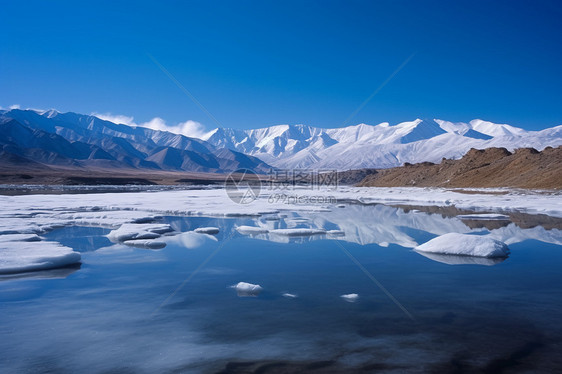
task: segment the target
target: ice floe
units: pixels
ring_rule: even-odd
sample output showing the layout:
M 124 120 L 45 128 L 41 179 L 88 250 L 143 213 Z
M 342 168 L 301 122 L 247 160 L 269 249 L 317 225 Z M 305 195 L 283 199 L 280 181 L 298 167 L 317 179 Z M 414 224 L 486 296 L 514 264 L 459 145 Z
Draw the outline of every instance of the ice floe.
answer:
M 506 257 L 495 257 L 491 258 L 487 257 L 463 256 L 452 255 L 446 254 L 441 254 L 426 252 L 416 252 L 419 254 L 431 260 L 449 265 L 475 265 L 492 266 L 500 263 L 506 260 Z
M 138 239 L 139 240 L 127 240 L 123 241 L 123 244 L 130 246 L 139 248 L 154 249 L 160 249 L 165 247 L 166 243 L 162 241 Z
M 333 236 L 344 236 L 345 234 L 345 232 L 341 230 L 330 230 L 326 231 L 326 234 Z
M 505 243 L 486 236 L 455 233 L 448 233 L 435 238 L 415 248 L 416 251 L 421 252 L 460 256 L 471 256 L 491 258 L 502 257 L 507 257 L 509 253 L 509 249 Z
M 288 236 L 306 236 L 324 234 L 326 233 L 326 231 L 321 229 L 305 228 L 290 228 L 286 229 L 278 229 L 270 230 L 270 233 L 277 235 Z
M 248 226 L 240 226 L 236 227 L 236 230 L 242 234 L 246 235 L 259 234 L 263 233 L 267 233 L 270 231 L 267 229 L 262 227 Z
M 460 219 L 471 220 L 509 220 L 509 216 L 502 214 L 486 213 L 480 214 L 474 213 L 476 214 L 471 214 L 457 215 L 456 217 Z
M 190 249 L 195 249 L 200 247 L 210 242 L 217 242 L 218 240 L 215 236 L 199 233 L 193 231 L 189 231 L 170 237 L 166 237 L 166 242 L 172 243 L 176 243 L 185 248 Z
M 340 296 L 341 298 L 347 302 L 353 303 L 357 301 L 359 297 L 359 295 L 355 293 L 351 293 L 349 294 L 345 294 Z
M 32 241 L 4 240 L 0 242 L 0 274 L 10 274 L 31 271 L 53 269 L 79 263 L 81 259 L 80 253 L 73 251 L 73 249 L 62 245 L 56 242 L 44 241 Z
M 117 229 L 110 232 L 107 236 L 112 242 L 122 242 L 130 240 L 149 239 L 154 239 L 158 238 L 165 233 L 172 232 L 173 230 L 170 225 L 166 224 L 123 224 Z
M 216 227 L 199 227 L 201 228 L 196 228 L 194 231 L 197 233 L 209 234 L 210 235 L 218 234 L 220 230 Z
M 41 239 L 38 235 L 34 234 L 7 234 L 5 235 L 0 235 L 0 243 L 7 242 L 18 242 L 16 241 L 31 242 L 40 241 Z
M 235 289 L 239 297 L 255 297 L 259 295 L 263 289 L 260 285 L 248 283 L 246 282 L 240 282 L 235 285 L 234 285 L 230 287 Z

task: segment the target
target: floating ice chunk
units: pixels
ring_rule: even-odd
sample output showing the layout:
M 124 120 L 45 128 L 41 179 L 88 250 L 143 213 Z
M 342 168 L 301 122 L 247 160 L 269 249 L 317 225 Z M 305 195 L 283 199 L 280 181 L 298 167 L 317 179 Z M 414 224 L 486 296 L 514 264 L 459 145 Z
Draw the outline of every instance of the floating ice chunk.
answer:
M 80 269 L 80 264 L 78 263 L 76 264 L 71 264 L 71 265 L 59 268 L 33 271 L 29 271 L 20 273 L 4 274 L 0 276 L 0 282 L 4 281 L 20 279 L 62 279 L 66 278 L 73 273 Z
M 278 216 L 265 216 L 264 219 L 266 221 L 279 221 L 280 219 L 280 217 Z
M 29 242 L 40 241 L 41 239 L 38 235 L 34 234 L 9 234 L 5 235 L 0 235 L 0 243 L 5 242 L 20 241 Z
M 0 274 L 11 274 L 32 271 L 58 268 L 81 262 L 81 257 L 80 253 L 73 251 L 73 249 L 62 245 L 56 242 L 42 241 L 6 241 L 0 242 Z
M 211 235 L 218 234 L 219 232 L 219 228 L 215 227 L 199 227 L 201 228 L 196 228 L 194 231 L 197 233 L 209 234 Z
M 173 231 L 170 225 L 166 224 L 124 224 L 117 229 L 110 232 L 107 236 L 112 242 L 123 242 L 128 240 L 147 239 L 154 239 L 160 237 L 161 234 Z
M 329 230 L 326 232 L 328 235 L 337 236 L 341 236 L 345 235 L 345 232 L 341 230 Z
M 258 234 L 263 233 L 267 233 L 270 231 L 267 229 L 262 227 L 250 226 L 240 226 L 235 229 L 240 233 L 245 235 Z
M 288 222 L 297 223 L 308 223 L 310 220 L 307 218 L 299 217 L 297 218 L 293 218 L 285 220 Z
M 22 219 L 6 218 L 2 218 L 0 221 L 0 235 L 19 234 L 34 234 L 43 232 L 44 230 L 40 227 L 26 219 Z
M 139 240 L 127 240 L 122 243 L 129 246 L 140 248 L 153 249 L 160 249 L 165 247 L 166 243 L 161 241 L 151 240 L 145 240 L 141 239 Z
M 240 282 L 235 285 L 231 286 L 231 287 L 235 289 L 239 297 L 255 297 L 259 295 L 263 289 L 260 285 L 248 283 L 246 282 Z
M 147 223 L 151 223 L 158 219 L 161 219 L 161 216 L 145 216 L 147 217 L 142 217 L 136 218 L 132 220 L 132 223 L 141 224 Z
M 322 234 L 326 234 L 326 230 L 307 228 L 292 228 L 290 229 L 279 229 L 271 230 L 270 232 L 277 235 L 290 236 L 305 236 Z
M 502 214 L 484 213 L 486 214 L 474 214 L 458 215 L 457 218 L 465 220 L 509 220 L 509 216 Z
M 357 301 L 359 297 L 359 295 L 355 293 L 349 293 L 351 294 L 346 294 L 339 296 L 343 299 L 348 302 L 353 303 Z
M 466 256 L 448 255 L 425 252 L 417 252 L 421 255 L 431 260 L 442 263 L 450 265 L 475 265 L 492 266 L 502 262 L 507 258 L 505 257 L 494 257 L 492 258 L 484 257 Z
M 449 233 L 437 237 L 415 248 L 415 251 L 441 254 L 461 256 L 471 256 L 492 258 L 497 257 L 507 257 L 509 253 L 509 249 L 505 243 L 486 236 L 482 236 L 454 233 Z
M 207 244 L 218 241 L 216 237 L 207 234 L 197 233 L 193 231 L 188 231 L 172 237 L 165 240 L 168 242 L 175 242 L 184 247 L 188 249 L 195 249 Z
M 173 231 L 172 227 L 168 224 L 146 224 L 146 226 L 145 230 L 151 232 L 161 234 L 168 233 Z
M 298 296 L 299 295 L 288 293 L 283 293 L 282 296 L 286 298 L 297 298 Z

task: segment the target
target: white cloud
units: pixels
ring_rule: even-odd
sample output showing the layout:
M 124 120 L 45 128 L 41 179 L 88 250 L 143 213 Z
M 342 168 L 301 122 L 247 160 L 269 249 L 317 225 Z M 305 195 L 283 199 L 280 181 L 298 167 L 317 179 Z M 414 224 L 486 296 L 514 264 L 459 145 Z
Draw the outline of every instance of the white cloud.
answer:
M 208 132 L 204 125 L 196 121 L 188 120 L 188 121 L 178 124 L 176 127 L 181 129 L 180 132 L 182 134 L 189 137 L 200 138 Z
M 176 125 L 170 125 L 166 124 L 165 120 L 159 117 L 156 117 L 148 122 L 143 123 L 138 125 L 138 126 L 160 131 L 165 131 L 186 136 L 196 138 L 200 138 L 208 132 L 205 127 L 200 123 L 195 121 L 189 120 L 185 122 L 180 123 Z
M 170 131 L 166 129 L 168 127 L 163 119 L 159 117 L 154 117 L 153 119 L 147 122 L 141 124 L 138 126 L 149 128 L 154 130 L 163 131 Z
M 20 109 L 20 105 L 19 104 L 15 104 L 10 106 L 9 107 L 10 110 L 15 109 Z
M 92 113 L 92 115 L 104 120 L 110 121 L 115 123 L 128 125 L 134 127 L 144 127 L 160 131 L 165 131 L 190 137 L 201 138 L 207 131 L 204 125 L 198 122 L 190 120 L 174 125 L 168 125 L 165 120 L 159 117 L 155 117 L 150 121 L 138 124 L 134 121 L 134 117 L 123 115 L 114 115 L 110 113 Z
M 130 116 L 120 115 L 114 115 L 110 113 L 93 113 L 90 115 L 92 115 L 103 120 L 104 120 L 119 124 L 123 124 L 135 127 L 136 126 L 138 126 L 134 122 L 134 117 Z

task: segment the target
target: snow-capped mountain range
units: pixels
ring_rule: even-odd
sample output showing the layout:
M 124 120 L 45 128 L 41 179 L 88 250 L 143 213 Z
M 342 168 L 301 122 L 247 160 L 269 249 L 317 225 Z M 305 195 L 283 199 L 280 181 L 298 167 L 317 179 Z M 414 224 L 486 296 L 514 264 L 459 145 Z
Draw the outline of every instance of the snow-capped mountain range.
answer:
M 287 169 L 297 168 L 346 170 L 364 168 L 386 168 L 424 161 L 439 162 L 443 158 L 460 158 L 471 148 L 505 147 L 510 150 L 525 147 L 532 147 L 541 150 L 548 146 L 562 145 L 562 125 L 539 131 L 530 131 L 504 124 L 497 124 L 481 120 L 474 120 L 467 123 L 456 123 L 440 120 L 416 120 L 395 125 L 384 123 L 375 126 L 363 124 L 341 128 L 326 129 L 302 125 L 281 125 L 249 130 L 217 128 L 197 138 L 137 126 L 133 127 L 104 120 L 92 115 L 58 112 L 54 110 L 44 111 L 12 109 L 0 111 L 0 164 L 24 164 L 95 168 L 124 168 L 210 172 L 229 172 L 242 167 L 265 173 L 272 167 Z
M 74 113 L 61 113 L 54 110 L 44 111 L 12 109 L 8 111 L 0 109 L 0 166 L 43 168 L 47 166 L 94 169 L 137 169 L 204 172 L 227 172 L 242 168 L 246 168 L 261 172 L 267 172 L 272 168 L 257 158 L 229 149 L 215 146 L 202 140 L 168 132 L 154 130 L 142 127 L 134 127 L 103 120 L 91 115 L 85 115 Z
M 525 147 L 531 147 L 541 150 L 548 146 L 557 146 L 562 144 L 562 125 L 539 131 L 530 131 L 504 124 L 498 124 L 481 120 L 473 120 L 467 123 L 459 122 L 455 123 L 438 119 L 430 120 L 416 120 L 392 125 L 385 123 L 374 125 L 361 124 L 342 128 L 325 129 L 303 125 L 280 125 L 257 129 L 246 130 L 219 128 L 213 130 L 204 135 L 202 139 L 216 146 L 224 147 L 257 157 L 269 164 L 279 168 L 301 168 L 345 170 L 363 168 L 388 168 L 402 165 L 406 162 L 415 163 L 424 161 L 439 162 L 443 158 L 460 158 L 471 148 L 482 149 L 492 147 L 504 147 L 510 150 Z

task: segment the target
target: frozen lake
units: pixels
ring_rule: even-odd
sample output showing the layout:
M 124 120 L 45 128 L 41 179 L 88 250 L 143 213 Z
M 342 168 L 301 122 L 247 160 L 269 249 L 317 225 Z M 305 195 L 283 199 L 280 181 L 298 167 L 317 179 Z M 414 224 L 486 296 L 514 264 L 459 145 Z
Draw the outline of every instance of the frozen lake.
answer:
M 112 243 L 106 236 L 112 229 L 103 227 L 69 226 L 51 229 L 41 236 L 81 252 L 82 265 L 60 269 L 1 276 L 0 286 L 0 372 L 60 373 L 159 372 L 219 373 L 338 372 L 560 372 L 562 363 L 559 353 L 562 340 L 562 252 L 560 222 L 530 223 L 529 218 L 498 216 L 464 217 L 379 205 L 346 204 L 330 211 L 269 213 L 256 217 L 187 217 L 164 215 L 155 222 L 170 224 L 176 234 L 161 236 L 167 247 L 158 250 L 142 249 Z M 507 243 L 512 254 L 505 260 L 420 254 L 412 248 L 449 231 L 489 236 Z M 290 236 L 273 233 L 278 229 L 313 227 L 334 233 L 305 236 Z M 231 287 L 242 281 L 263 287 L 258 294 L 239 294 Z M 201 227 L 219 227 L 217 236 L 192 232 Z M 235 228 L 242 226 L 261 227 L 261 232 L 242 233 Z

